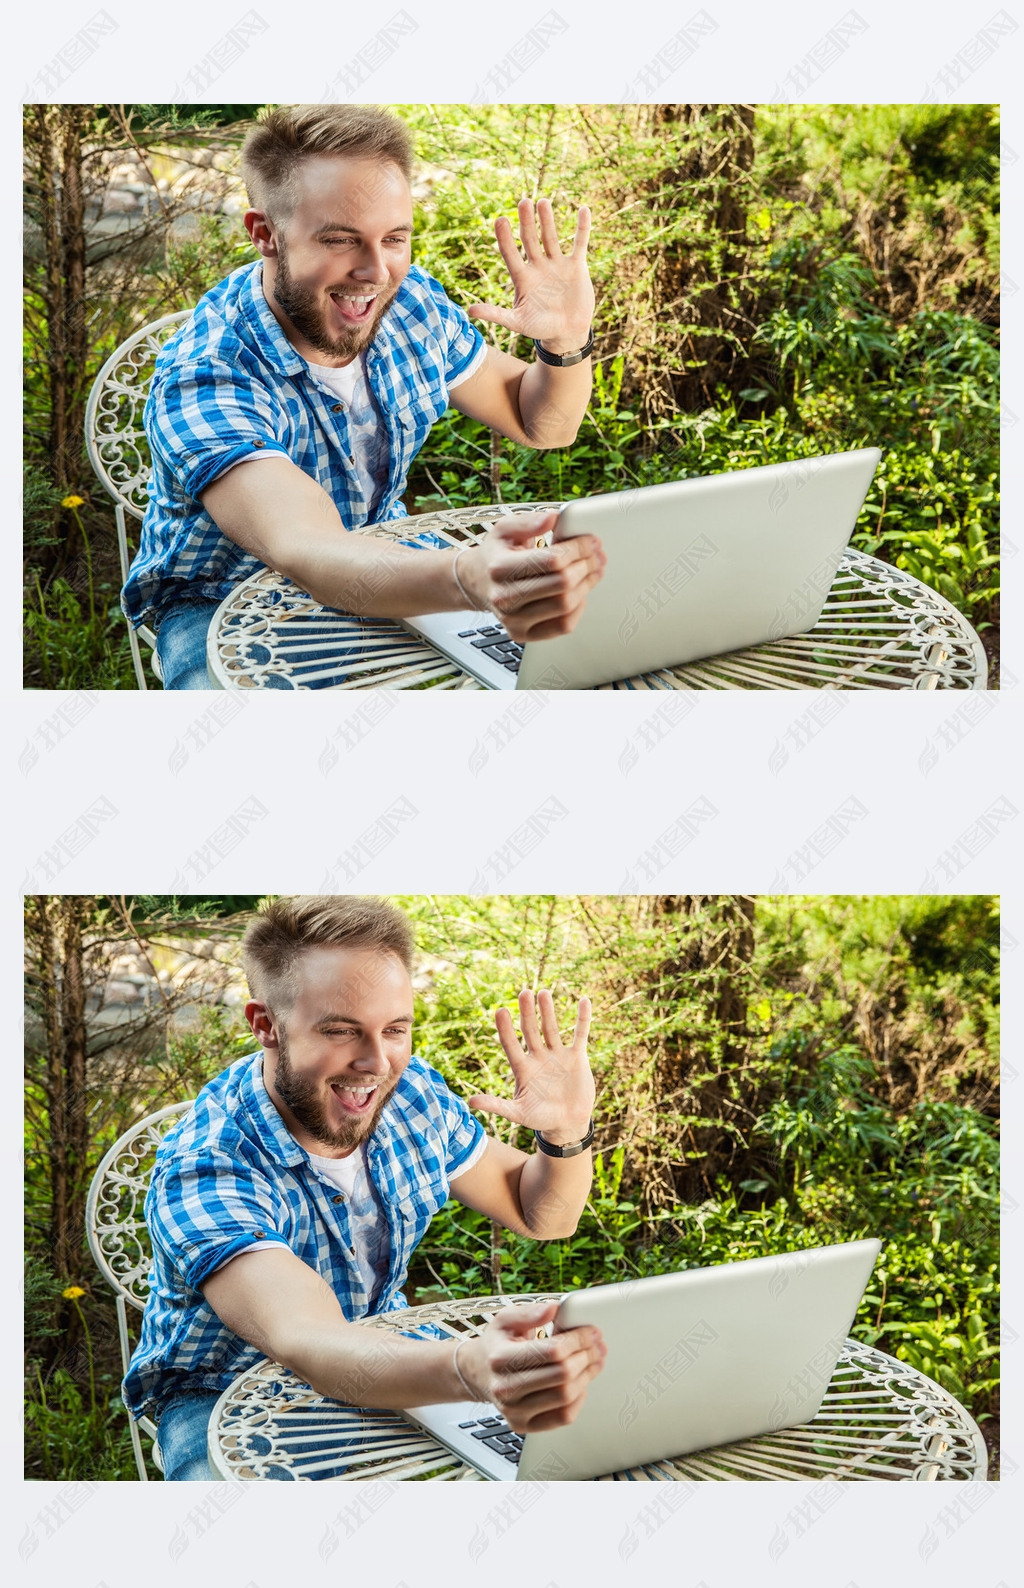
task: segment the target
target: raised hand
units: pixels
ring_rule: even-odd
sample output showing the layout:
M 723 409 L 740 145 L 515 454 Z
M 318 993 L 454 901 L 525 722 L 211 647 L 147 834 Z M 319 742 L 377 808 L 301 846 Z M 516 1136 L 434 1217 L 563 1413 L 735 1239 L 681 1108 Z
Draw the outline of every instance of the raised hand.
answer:
M 558 355 L 582 348 L 592 325 L 595 298 L 587 267 L 587 244 L 590 228 L 590 211 L 585 205 L 579 208 L 573 246 L 568 254 L 562 254 L 550 200 L 544 197 L 536 204 L 525 198 L 517 205 L 522 253 L 518 249 L 509 220 L 503 216 L 495 221 L 495 236 L 512 281 L 515 296 L 511 309 L 488 303 L 477 303 L 468 308 L 469 317 L 490 322 L 543 342 L 545 349 Z
M 571 1042 L 563 1042 L 557 1026 L 552 995 L 543 989 L 536 998 L 530 990 L 523 990 L 518 997 L 522 1043 L 517 1038 L 510 1012 L 502 1007 L 495 1012 L 497 1032 L 515 1078 L 514 1098 L 506 1100 L 490 1094 L 476 1094 L 467 1100 L 469 1107 L 498 1115 L 530 1129 L 539 1130 L 552 1145 L 565 1145 L 584 1138 L 593 1112 L 595 1087 L 587 1056 L 587 1042 L 591 1013 L 590 999 L 583 997 L 579 1000 L 575 1029 Z

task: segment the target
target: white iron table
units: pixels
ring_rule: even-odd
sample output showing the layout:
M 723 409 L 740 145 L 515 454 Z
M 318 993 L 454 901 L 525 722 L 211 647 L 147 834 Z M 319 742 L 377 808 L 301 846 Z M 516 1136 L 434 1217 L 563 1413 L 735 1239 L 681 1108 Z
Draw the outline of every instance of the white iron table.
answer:
M 819 621 L 810 632 L 745 650 L 599 687 L 610 690 L 792 689 L 985 689 L 988 668 L 980 639 L 965 618 L 942 596 L 905 572 L 866 554 L 847 549 Z M 214 687 L 300 689 L 433 688 L 477 690 L 483 687 L 460 667 L 396 621 L 355 616 L 322 606 L 280 574 L 264 569 L 239 585 L 220 605 L 210 626 L 207 659 Z M 455 546 L 474 541 L 502 516 L 560 506 L 555 502 L 453 509 L 367 526 L 357 532 L 380 539 L 403 540 L 431 533 L 441 544 Z
M 621 1472 L 598 1481 L 788 1480 L 982 1480 L 986 1475 L 988 1455 L 980 1430 L 964 1408 L 934 1381 L 883 1352 L 848 1339 L 817 1416 L 805 1425 Z M 317 1480 L 438 1479 L 482 1482 L 481 1475 L 397 1412 L 343 1404 L 321 1396 L 282 1366 L 264 1359 L 239 1376 L 216 1402 L 209 1424 L 209 1458 L 214 1471 L 222 1480 Z M 429 1304 L 362 1320 L 360 1325 L 393 1337 L 430 1323 L 450 1338 L 479 1333 L 502 1306 L 561 1297 L 549 1293 L 524 1296 L 495 1296 Z

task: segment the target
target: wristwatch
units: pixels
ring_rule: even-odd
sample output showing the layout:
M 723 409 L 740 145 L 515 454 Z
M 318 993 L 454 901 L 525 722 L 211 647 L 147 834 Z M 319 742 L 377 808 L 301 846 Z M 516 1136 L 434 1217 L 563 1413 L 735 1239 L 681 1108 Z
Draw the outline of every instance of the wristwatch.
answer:
M 541 1151 L 547 1155 L 560 1158 L 569 1158 L 580 1154 L 588 1148 L 594 1139 L 594 1125 L 591 1119 L 586 1135 L 578 1142 L 557 1146 L 546 1142 L 539 1131 L 535 1130 L 534 1134 L 537 1145 Z
M 580 350 L 560 355 L 553 354 L 544 349 L 540 341 L 534 339 L 534 345 L 537 356 L 541 361 L 549 365 L 561 367 L 567 367 L 577 364 L 590 355 L 595 340 L 592 327 L 584 345 Z

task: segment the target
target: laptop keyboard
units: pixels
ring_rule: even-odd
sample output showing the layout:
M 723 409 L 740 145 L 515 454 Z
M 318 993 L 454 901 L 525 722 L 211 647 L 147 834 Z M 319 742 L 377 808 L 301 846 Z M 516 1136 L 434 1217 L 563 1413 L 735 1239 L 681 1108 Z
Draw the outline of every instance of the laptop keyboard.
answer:
M 480 649 L 482 653 L 504 666 L 510 671 L 517 673 L 523 653 L 522 646 L 512 640 L 505 629 L 498 624 L 489 626 L 460 631 L 458 637 L 466 640 L 475 648 Z
M 470 1431 L 473 1438 L 479 1439 L 486 1447 L 501 1455 L 513 1465 L 518 1464 L 522 1450 L 523 1436 L 512 1431 L 509 1426 L 501 1417 L 496 1416 L 460 1423 L 458 1428 Z

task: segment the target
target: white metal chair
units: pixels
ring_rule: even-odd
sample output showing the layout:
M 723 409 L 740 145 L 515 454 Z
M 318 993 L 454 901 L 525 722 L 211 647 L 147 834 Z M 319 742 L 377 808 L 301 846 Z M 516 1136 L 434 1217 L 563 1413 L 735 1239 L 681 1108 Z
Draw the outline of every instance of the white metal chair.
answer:
M 127 1321 L 127 1305 L 142 1313 L 148 1293 L 148 1280 L 152 1254 L 148 1231 L 143 1214 L 143 1205 L 157 1151 L 167 1131 L 192 1107 L 192 1100 L 171 1105 L 138 1121 L 114 1143 L 102 1160 L 92 1180 L 86 1203 L 86 1231 L 90 1251 L 98 1268 L 115 1292 L 122 1365 L 126 1373 L 131 1353 Z M 153 1460 L 161 1467 L 154 1423 L 146 1416 L 136 1419 L 129 1414 L 132 1443 L 140 1479 L 147 1480 L 139 1429 L 153 1441 Z
M 86 406 L 85 433 L 87 453 L 94 472 L 114 500 L 119 558 L 123 583 L 128 573 L 129 561 L 125 513 L 141 522 L 145 510 L 151 459 L 141 417 L 157 357 L 163 345 L 189 317 L 191 311 L 179 311 L 149 323 L 129 337 L 111 354 L 94 381 Z M 139 644 L 139 637 L 154 650 L 152 665 L 159 678 L 153 631 L 142 625 L 137 632 L 129 626 L 129 641 L 138 688 L 148 689 Z

